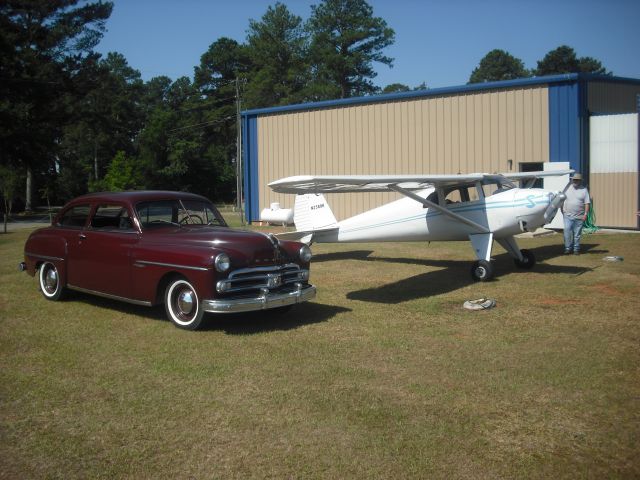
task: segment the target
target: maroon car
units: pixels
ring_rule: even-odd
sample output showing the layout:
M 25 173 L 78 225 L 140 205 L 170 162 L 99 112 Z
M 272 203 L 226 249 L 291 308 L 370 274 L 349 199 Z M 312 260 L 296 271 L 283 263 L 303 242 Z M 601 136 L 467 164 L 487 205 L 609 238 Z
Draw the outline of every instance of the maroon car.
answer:
M 211 202 L 203 197 L 188 193 L 156 191 L 89 194 L 76 198 L 64 207 L 54 220 L 52 226 L 34 231 L 25 244 L 25 260 L 19 267 L 33 276 L 38 275 L 40 288 L 44 297 L 50 300 L 59 300 L 67 288 L 146 306 L 164 303 L 168 318 L 178 327 L 193 330 L 200 326 L 204 312 L 229 313 L 284 307 L 309 300 L 316 295 L 316 288 L 308 283 L 311 251 L 304 243 L 278 240 L 274 235 L 231 229 Z

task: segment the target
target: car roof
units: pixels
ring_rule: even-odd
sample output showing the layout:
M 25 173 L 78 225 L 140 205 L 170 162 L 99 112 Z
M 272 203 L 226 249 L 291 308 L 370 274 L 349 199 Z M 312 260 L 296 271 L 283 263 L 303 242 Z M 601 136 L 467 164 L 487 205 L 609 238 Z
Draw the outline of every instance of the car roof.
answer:
M 134 204 L 143 201 L 147 201 L 173 199 L 178 199 L 208 201 L 205 197 L 187 192 L 142 190 L 140 191 L 108 192 L 100 192 L 83 195 L 75 198 L 70 203 L 75 203 L 87 201 L 124 202 Z

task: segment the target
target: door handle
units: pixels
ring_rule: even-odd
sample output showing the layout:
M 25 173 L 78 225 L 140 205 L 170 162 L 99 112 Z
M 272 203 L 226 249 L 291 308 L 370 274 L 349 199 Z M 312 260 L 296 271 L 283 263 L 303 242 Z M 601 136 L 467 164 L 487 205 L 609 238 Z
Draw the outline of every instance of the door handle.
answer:
M 79 236 L 79 237 L 81 240 L 85 240 L 87 238 L 85 234 L 84 233 L 80 233 Z

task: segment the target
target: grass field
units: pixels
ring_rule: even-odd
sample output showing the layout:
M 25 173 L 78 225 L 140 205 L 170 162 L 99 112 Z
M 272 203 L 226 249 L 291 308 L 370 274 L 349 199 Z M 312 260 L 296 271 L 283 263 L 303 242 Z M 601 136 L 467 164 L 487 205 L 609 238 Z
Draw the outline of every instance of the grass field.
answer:
M 38 291 L 37 280 L 17 271 L 28 229 L 0 236 L 0 478 L 541 478 L 640 478 L 640 236 L 632 234 L 586 236 L 584 256 L 562 256 L 560 236 L 520 240 L 521 247 L 533 249 L 540 262 L 533 271 L 518 271 L 498 245 L 494 250 L 497 280 L 481 284 L 470 282 L 472 251 L 468 243 L 315 245 L 311 280 L 319 287 L 316 300 L 283 314 L 257 314 L 209 317 L 202 332 L 176 330 L 164 317 L 163 308 L 147 309 L 74 293 L 63 302 L 47 302 Z M 497 299 L 496 308 L 478 313 L 462 309 L 463 301 L 482 297 Z M 602 262 L 606 255 L 623 255 L 623 263 Z

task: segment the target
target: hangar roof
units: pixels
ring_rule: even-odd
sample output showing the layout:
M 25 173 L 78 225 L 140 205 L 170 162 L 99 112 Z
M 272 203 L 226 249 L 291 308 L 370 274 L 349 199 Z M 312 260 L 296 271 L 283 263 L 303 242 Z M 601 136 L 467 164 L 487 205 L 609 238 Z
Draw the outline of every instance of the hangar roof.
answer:
M 438 96 L 477 92 L 481 91 L 538 85 L 562 83 L 581 81 L 590 81 L 635 84 L 640 85 L 640 79 L 617 77 L 606 75 L 601 75 L 578 73 L 525 78 L 513 80 L 480 83 L 449 87 L 413 91 L 333 100 L 247 110 L 242 112 L 242 116 L 253 116 L 277 113 L 293 112 L 352 105 L 364 104 Z

